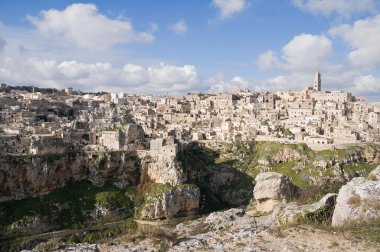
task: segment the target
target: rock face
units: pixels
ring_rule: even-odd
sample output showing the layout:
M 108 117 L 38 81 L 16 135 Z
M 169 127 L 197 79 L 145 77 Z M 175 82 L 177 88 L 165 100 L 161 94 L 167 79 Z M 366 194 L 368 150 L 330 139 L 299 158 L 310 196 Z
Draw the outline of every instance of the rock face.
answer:
M 262 212 L 269 212 L 273 211 L 274 207 L 283 202 L 287 202 L 297 195 L 298 191 L 298 188 L 290 182 L 289 178 L 284 175 L 278 173 L 272 172 L 268 172 L 266 173 L 262 173 L 256 176 L 256 185 L 254 189 L 254 197 L 257 201 L 257 206 L 256 210 Z
M 333 213 L 336 201 L 337 194 L 333 193 L 329 193 L 323 197 L 320 201 L 312 204 L 303 205 L 299 206 L 292 202 L 288 204 L 281 204 L 275 208 L 273 212 L 272 217 L 277 223 L 278 225 L 282 225 L 296 223 L 303 220 L 308 221 L 329 222 Z
M 225 203 L 230 206 L 240 206 L 248 203 L 253 195 L 253 185 L 252 178 L 241 172 L 228 166 L 224 166 L 220 165 L 217 169 L 209 169 L 209 178 L 210 188 L 213 193 L 220 199 Z
M 338 194 L 336 206 L 333 214 L 332 221 L 332 226 L 339 226 L 344 224 L 348 222 L 367 221 L 373 218 L 380 218 L 380 181 L 374 181 L 366 179 L 362 177 L 358 177 L 354 178 L 340 189 Z
M 374 169 L 374 170 L 369 173 L 368 178 L 371 180 L 376 181 L 380 181 L 380 166 L 378 166 L 378 167 Z
M 55 189 L 64 187 L 70 181 L 88 180 L 97 185 L 101 185 L 109 179 L 117 179 L 128 185 L 137 185 L 140 175 L 140 164 L 137 156 L 133 154 L 120 152 L 118 153 L 102 153 L 97 156 L 90 157 L 84 153 L 72 154 L 73 153 L 61 154 L 52 154 L 41 156 L 32 157 L 10 156 L 0 156 L 0 202 L 23 198 L 29 196 L 43 195 Z
M 208 225 L 210 227 L 216 230 L 225 228 L 229 227 L 233 225 L 235 220 L 245 215 L 245 211 L 243 209 L 233 208 L 223 212 L 214 212 L 212 213 L 206 218 L 204 223 Z
M 147 198 L 148 203 L 145 205 L 141 211 L 141 218 L 158 219 L 164 218 L 168 218 L 172 217 L 181 212 L 189 212 L 197 210 L 199 207 L 200 192 L 199 188 L 193 185 L 183 185 L 185 186 L 175 187 L 162 193 L 162 194 L 155 198 Z
M 301 151 L 288 147 L 283 147 L 278 153 L 272 157 L 270 159 L 272 163 L 276 163 L 292 161 L 299 161 L 305 156 L 303 156 Z
M 153 162 L 149 163 L 148 166 L 147 175 L 149 176 L 149 180 L 153 181 L 156 183 L 175 185 L 181 184 L 187 179 L 181 165 L 178 161 L 176 161 L 174 156 L 172 157 L 164 157 L 158 158 Z

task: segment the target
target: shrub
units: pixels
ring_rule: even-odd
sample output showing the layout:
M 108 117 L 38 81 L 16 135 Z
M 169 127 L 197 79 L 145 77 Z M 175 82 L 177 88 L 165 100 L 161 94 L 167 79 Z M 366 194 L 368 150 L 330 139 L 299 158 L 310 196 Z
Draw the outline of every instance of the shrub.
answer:
M 358 206 L 361 204 L 361 199 L 359 195 L 355 193 L 356 194 L 354 194 L 347 200 L 347 204 L 351 206 L 357 207 Z
M 368 179 L 372 181 L 377 181 L 378 180 L 376 176 L 377 175 L 375 175 L 371 173 L 371 174 L 368 175 Z
M 131 205 L 128 198 L 120 191 L 104 191 L 106 192 L 101 192 L 97 193 L 95 197 L 96 199 L 96 204 L 107 209 L 113 209 L 129 207 Z
M 375 243 L 378 247 L 380 244 L 380 218 L 374 218 L 376 219 L 367 220 L 364 222 L 355 222 L 347 223 L 346 225 L 338 227 L 331 229 L 331 231 L 335 233 L 337 232 L 342 233 L 346 236 L 349 236 L 352 240 L 366 241 L 370 243 Z

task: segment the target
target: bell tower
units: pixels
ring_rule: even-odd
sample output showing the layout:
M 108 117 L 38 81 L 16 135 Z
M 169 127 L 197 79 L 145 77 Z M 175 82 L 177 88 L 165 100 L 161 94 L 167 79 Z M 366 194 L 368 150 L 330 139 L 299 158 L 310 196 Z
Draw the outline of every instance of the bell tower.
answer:
M 321 91 L 321 75 L 318 69 L 317 71 L 314 78 L 314 85 L 313 90 L 316 91 Z

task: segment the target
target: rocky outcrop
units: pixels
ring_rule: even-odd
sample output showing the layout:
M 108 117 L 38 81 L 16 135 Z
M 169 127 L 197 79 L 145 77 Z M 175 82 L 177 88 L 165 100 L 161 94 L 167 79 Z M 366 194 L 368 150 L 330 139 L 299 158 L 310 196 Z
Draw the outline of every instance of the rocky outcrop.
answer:
M 289 178 L 284 175 L 278 173 L 272 172 L 268 172 L 266 173 L 262 173 L 256 176 L 256 184 L 254 190 L 254 197 L 257 202 L 256 210 L 260 212 L 271 212 L 274 208 L 276 206 L 282 202 L 287 202 L 296 196 L 298 192 L 298 188 L 290 182 Z
M 363 156 L 368 163 L 380 163 L 380 146 L 378 145 L 367 145 L 364 147 Z
M 333 215 L 332 220 L 332 226 L 340 226 L 345 224 L 349 222 L 356 222 L 369 221 L 374 218 L 380 218 L 380 181 L 375 181 L 366 179 L 362 177 L 354 178 L 340 189 L 338 194 L 337 201 Z
M 311 222 L 326 223 L 330 222 L 334 209 L 336 201 L 337 194 L 333 193 L 328 193 L 330 194 L 325 195 L 321 200 L 313 204 L 301 205 L 300 206 L 293 202 L 286 204 L 281 204 L 276 207 L 273 212 L 272 217 L 277 223 L 279 225 L 283 225 L 296 223 L 301 222 Z
M 250 246 L 245 245 L 245 250 L 236 250 L 241 243 L 246 242 L 252 239 L 256 236 L 257 229 L 257 225 L 254 217 L 248 215 L 241 209 L 233 209 L 235 208 L 224 211 L 211 213 L 205 220 L 197 220 L 191 223 L 182 223 L 176 226 L 176 232 L 180 237 L 173 245 L 172 250 L 177 251 L 259 251 L 252 243 Z
M 240 218 L 244 216 L 246 214 L 244 210 L 236 208 L 233 208 L 226 211 L 216 212 L 211 213 L 205 220 L 204 223 L 208 225 L 211 228 L 216 230 L 223 229 L 230 227 L 233 225 L 235 220 Z
M 157 183 L 176 185 L 182 184 L 186 179 L 186 175 L 183 170 L 181 164 L 175 159 L 175 155 L 171 157 L 162 157 L 158 158 L 148 163 L 147 175 L 148 175 L 150 181 Z
M 199 188 L 193 185 L 182 185 L 162 190 L 162 192 L 154 195 L 150 195 L 146 196 L 146 202 L 141 211 L 140 216 L 142 218 L 155 219 L 170 218 L 180 213 L 193 212 L 198 210 L 199 206 L 200 192 Z
M 40 233 L 45 232 L 50 230 L 56 226 L 51 223 L 50 222 L 46 216 L 32 215 L 26 215 L 28 216 L 23 216 L 23 218 L 15 222 L 10 226 L 8 230 L 9 234 L 21 234 Z
M 116 153 L 109 152 L 107 153 L 100 153 L 91 156 L 83 153 L 50 154 L 39 156 L 0 156 L 0 202 L 23 198 L 29 196 L 36 196 L 43 195 L 55 189 L 64 187 L 69 182 L 83 180 L 88 180 L 97 185 L 101 185 L 106 181 L 110 179 L 120 181 L 125 185 L 137 185 L 139 180 L 140 172 L 140 165 L 138 157 L 132 153 L 114 152 Z
M 378 166 L 378 167 L 374 169 L 374 170 L 369 173 L 368 178 L 369 179 L 375 181 L 380 181 L 380 166 Z
M 270 158 L 271 162 L 274 163 L 280 163 L 292 161 L 298 161 L 302 160 L 304 156 L 300 150 L 289 147 L 284 147 L 275 155 Z

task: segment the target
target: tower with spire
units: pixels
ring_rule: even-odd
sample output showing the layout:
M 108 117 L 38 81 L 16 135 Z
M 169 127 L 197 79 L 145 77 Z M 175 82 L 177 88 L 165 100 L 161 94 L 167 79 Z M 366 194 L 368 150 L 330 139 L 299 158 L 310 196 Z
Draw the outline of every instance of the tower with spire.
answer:
M 318 69 L 317 71 L 314 78 L 314 83 L 313 90 L 316 91 L 321 91 L 321 75 Z

